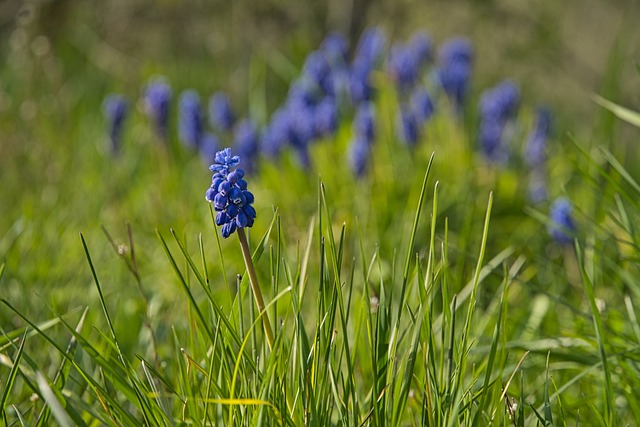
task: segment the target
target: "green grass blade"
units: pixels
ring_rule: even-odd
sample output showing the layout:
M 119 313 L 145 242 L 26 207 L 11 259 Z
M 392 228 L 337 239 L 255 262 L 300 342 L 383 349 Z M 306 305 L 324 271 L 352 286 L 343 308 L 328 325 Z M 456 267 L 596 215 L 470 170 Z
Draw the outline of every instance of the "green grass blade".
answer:
M 621 106 L 606 99 L 598 95 L 594 95 L 592 99 L 598 104 L 611 112 L 615 115 L 622 120 L 637 127 L 640 127 L 640 113 L 631 110 Z
M 591 310 L 599 353 L 604 373 L 604 379 L 605 383 L 604 390 L 605 417 L 607 425 L 615 425 L 617 419 L 616 412 L 615 398 L 611 374 L 607 354 L 605 348 L 603 323 L 598 307 L 592 282 L 587 272 L 582 251 L 580 245 L 576 242 L 575 247 L 583 282 Z
M 7 399 L 10 393 L 15 381 L 19 368 L 27 336 L 27 331 L 25 330 L 19 347 L 14 357 L 13 364 L 10 371 L 9 376 L 3 385 L 4 389 L 0 398 L 0 407 L 1 415 L 5 418 L 6 409 L 6 405 Z
M 67 413 L 47 380 L 41 372 L 37 372 L 37 382 L 41 393 L 60 427 L 72 427 L 74 425 L 70 417 Z

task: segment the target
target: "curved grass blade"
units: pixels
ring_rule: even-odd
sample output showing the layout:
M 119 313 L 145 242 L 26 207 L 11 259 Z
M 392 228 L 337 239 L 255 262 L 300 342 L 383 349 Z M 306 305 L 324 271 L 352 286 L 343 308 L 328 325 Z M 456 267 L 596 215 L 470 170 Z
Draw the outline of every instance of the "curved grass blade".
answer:
M 4 417 L 6 412 L 5 406 L 7 401 L 7 399 L 15 381 L 19 368 L 27 336 L 27 330 L 25 330 L 20 345 L 14 358 L 13 365 L 9 374 L 8 379 L 4 383 L 4 390 L 0 399 L 0 411 L 2 416 Z

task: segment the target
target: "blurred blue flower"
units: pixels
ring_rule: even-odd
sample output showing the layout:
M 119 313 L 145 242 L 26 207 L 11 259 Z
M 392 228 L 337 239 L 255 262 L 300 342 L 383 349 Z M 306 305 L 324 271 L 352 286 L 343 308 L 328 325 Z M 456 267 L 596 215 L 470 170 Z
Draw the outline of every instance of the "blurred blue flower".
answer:
M 262 137 L 262 141 L 261 145 L 263 153 L 265 156 L 273 158 L 277 157 L 289 141 L 291 132 L 291 121 L 290 116 L 286 108 L 281 107 L 272 114 L 271 119 L 264 132 Z
M 572 214 L 573 212 L 572 203 L 567 199 L 563 197 L 556 199 L 550 208 L 550 223 L 548 229 L 551 236 L 556 242 L 562 245 L 566 245 L 571 243 L 576 232 L 576 228 Z
M 246 170 L 250 172 L 255 172 L 259 147 L 259 140 L 260 138 L 258 130 L 254 122 L 250 119 L 245 119 L 236 124 L 234 132 L 234 146 L 236 151 L 241 158 L 244 159 Z
M 518 87 L 512 82 L 507 80 L 493 88 L 485 91 L 481 96 L 479 104 L 480 120 L 480 126 L 478 140 L 480 147 L 486 158 L 492 162 L 499 163 L 505 162 L 509 154 L 502 148 L 502 139 L 505 126 L 509 120 L 513 118 L 516 114 L 520 98 L 520 92 Z
M 370 101 L 373 99 L 374 93 L 374 89 L 371 83 L 370 78 L 371 69 L 368 63 L 362 60 L 357 59 L 352 66 L 350 75 L 349 76 L 349 92 L 353 104 L 357 104 Z
M 422 87 L 418 87 L 413 93 L 410 100 L 411 106 L 419 126 L 427 122 L 435 112 L 435 107 L 432 99 L 429 93 L 426 89 Z
M 332 71 L 329 63 L 324 54 L 319 51 L 314 51 L 308 55 L 305 61 L 302 72 L 303 78 L 310 81 L 320 89 L 321 94 L 335 95 L 335 91 L 333 86 Z
M 339 116 L 338 111 L 338 107 L 335 98 L 327 96 L 319 102 L 314 111 L 314 120 L 315 134 L 319 137 L 334 135 L 338 127 Z
M 405 93 L 412 88 L 418 78 L 419 64 L 417 57 L 411 47 L 400 44 L 392 46 L 389 56 L 388 65 L 389 72 L 397 87 L 400 93 Z
M 432 57 L 432 43 L 431 39 L 428 34 L 422 31 L 414 33 L 409 43 L 410 48 L 412 51 L 417 63 L 418 67 L 422 67 L 431 61 Z
M 186 90 L 181 93 L 179 101 L 179 135 L 181 140 L 186 146 L 197 149 L 201 144 L 204 133 L 203 115 L 200 103 L 200 99 L 196 91 L 192 90 Z
M 537 112 L 536 120 L 533 131 L 529 134 L 525 150 L 525 160 L 527 164 L 533 168 L 540 168 L 546 163 L 546 150 L 547 140 L 549 136 L 551 124 L 551 112 L 545 108 L 539 108 Z
M 110 146 L 110 150 L 112 154 L 116 154 L 120 151 L 122 127 L 127 115 L 129 108 L 128 102 L 124 96 L 117 94 L 110 94 L 105 97 L 103 104 L 103 110 L 107 124 Z
M 519 105 L 520 97 L 520 91 L 517 85 L 513 82 L 509 80 L 505 80 L 490 90 L 484 91 L 481 96 L 479 109 L 482 117 L 494 119 L 503 122 L 515 116 Z
M 333 32 L 327 35 L 321 44 L 320 49 L 324 54 L 331 67 L 336 68 L 343 67 L 346 63 L 348 59 L 348 47 L 345 38 L 339 33 Z
M 418 124 L 415 115 L 411 109 L 402 106 L 397 116 L 396 128 L 398 137 L 401 141 L 410 146 L 415 146 L 419 138 Z
M 473 58 L 473 49 L 470 41 L 465 38 L 455 38 L 447 41 L 440 47 L 438 58 L 438 67 L 436 73 L 441 86 L 445 92 L 452 101 L 457 111 L 461 112 L 467 94 Z
M 144 108 L 146 113 L 152 120 L 157 134 L 162 141 L 166 143 L 168 136 L 168 127 L 170 107 L 172 96 L 172 90 L 166 79 L 160 76 L 157 76 L 150 79 L 145 89 L 143 97 L 144 103 Z
M 213 172 L 212 183 L 205 195 L 206 200 L 212 203 L 217 213 L 215 219 L 216 225 L 221 226 L 222 237 L 227 238 L 238 228 L 251 227 L 256 217 L 256 212 L 252 205 L 254 198 L 253 194 L 247 190 L 247 183 L 243 178 L 245 174 L 243 170 L 239 168 L 232 170 L 240 161 L 240 156 L 232 156 L 230 147 L 215 153 L 214 162 L 209 169 Z
M 218 91 L 211 96 L 209 103 L 209 122 L 212 127 L 222 132 L 227 132 L 232 129 L 236 119 L 228 97 L 226 93 L 222 91 Z
M 528 188 L 528 198 L 530 202 L 534 204 L 538 204 L 544 202 L 547 198 L 547 192 L 546 177 L 544 171 L 536 169 L 534 169 L 529 177 Z
M 356 136 L 360 139 L 362 139 L 370 145 L 374 142 L 375 136 L 374 108 L 372 103 L 363 103 L 357 108 L 354 119 L 354 127 Z
M 362 136 L 356 135 L 354 139 L 351 142 L 349 148 L 349 154 L 348 159 L 349 165 L 356 177 L 361 177 L 365 174 L 368 160 L 370 155 L 371 147 L 370 143 L 364 138 Z
M 383 32 L 378 28 L 367 28 L 362 34 L 356 49 L 355 54 L 354 62 L 363 62 L 370 69 L 376 67 L 384 55 L 384 50 L 386 46 L 386 38 Z
M 207 165 L 209 165 L 214 162 L 215 157 L 216 153 L 220 150 L 220 142 L 218 138 L 215 134 L 207 133 L 203 135 L 199 149 L 200 156 L 203 162 Z

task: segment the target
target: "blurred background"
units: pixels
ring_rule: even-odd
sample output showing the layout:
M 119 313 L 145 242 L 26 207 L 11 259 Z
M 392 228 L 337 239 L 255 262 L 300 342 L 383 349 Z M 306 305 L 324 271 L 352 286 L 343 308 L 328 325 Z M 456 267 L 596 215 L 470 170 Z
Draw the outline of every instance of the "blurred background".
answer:
M 593 102 L 594 93 L 640 111 L 640 78 L 637 70 L 640 53 L 640 2 L 631 0 L 535 0 L 531 1 L 481 0 L 384 1 L 380 0 L 221 1 L 127 0 L 100 1 L 44 0 L 20 1 L 0 1 L 0 252 L 6 260 L 9 299 L 31 305 L 29 289 L 58 289 L 61 302 L 73 297 L 66 290 L 80 270 L 86 279 L 88 275 L 77 231 L 85 231 L 101 245 L 100 257 L 111 256 L 111 248 L 99 229 L 100 223 L 113 230 L 128 221 L 135 225 L 143 247 L 155 248 L 148 258 L 159 264 L 154 230 L 172 228 L 192 234 L 211 229 L 202 196 L 211 175 L 196 156 L 173 145 L 170 163 L 156 147 L 139 98 L 151 75 L 165 74 L 176 96 L 189 87 L 206 96 L 221 89 L 227 92 L 239 116 L 250 116 L 262 124 L 284 99 L 290 83 L 298 75 L 307 54 L 318 47 L 329 31 L 339 31 L 347 37 L 352 51 L 365 27 L 381 27 L 391 43 L 403 41 L 420 29 L 429 33 L 437 46 L 450 37 L 465 36 L 473 42 L 475 51 L 470 97 L 473 110 L 482 91 L 505 79 L 513 79 L 521 87 L 523 103 L 530 109 L 522 118 L 530 125 L 533 108 L 543 103 L 553 111 L 555 135 L 549 185 L 554 196 L 582 187 L 586 173 L 574 174 L 577 151 L 565 135 L 576 134 L 582 144 L 606 144 L 633 174 L 638 176 L 636 141 L 638 132 Z M 435 176 L 451 184 L 450 217 L 465 210 L 464 196 L 484 210 L 488 189 L 496 189 L 502 203 L 494 212 L 507 218 L 492 234 L 500 250 L 508 243 L 527 248 L 529 236 L 540 236 L 538 221 L 514 238 L 514 231 L 522 230 L 522 192 L 512 171 L 506 174 L 501 190 L 490 178 L 480 184 L 481 191 L 471 195 L 465 179 L 476 180 L 468 154 L 451 157 L 438 145 L 442 164 L 459 162 L 456 168 L 443 167 Z M 317 174 L 310 174 L 293 193 L 274 194 L 280 187 L 257 188 L 264 214 L 269 215 L 273 206 L 279 206 L 304 235 L 309 212 L 314 213 Z M 102 112 L 106 93 L 124 93 L 137 113 L 126 129 L 127 157 L 112 158 L 104 147 L 107 127 Z M 436 144 L 460 146 L 460 132 L 453 132 L 446 122 L 436 127 Z M 598 208 L 583 202 L 580 208 L 588 218 Z M 469 146 L 475 146 L 475 126 L 468 126 Z M 342 177 L 336 176 L 328 187 L 340 191 Z M 300 207 L 299 194 L 308 194 L 306 210 Z M 173 136 L 177 125 L 173 109 L 170 118 Z M 591 166 L 583 160 L 582 171 L 589 171 Z M 348 135 L 342 133 L 338 139 L 346 143 Z M 421 149 L 431 154 L 432 146 Z M 163 202 L 163 209 L 152 208 Z
M 632 0 L 574 0 L 558 1 L 460 0 L 402 1 L 361 0 L 293 1 L 273 0 L 257 2 L 235 1 L 114 0 L 110 1 L 36 0 L 28 1 L 6 0 L 0 2 L 0 54 L 3 59 L 0 71 L 0 114 L 16 107 L 22 120 L 28 121 L 59 108 L 70 107 L 82 97 L 102 97 L 103 93 L 95 93 L 96 82 L 111 90 L 134 94 L 152 73 L 166 74 L 177 88 L 188 87 L 209 91 L 223 88 L 228 91 L 238 110 L 246 112 L 253 60 L 262 59 L 268 64 L 270 105 L 278 103 L 290 77 L 298 71 L 306 53 L 318 47 L 323 37 L 331 31 L 339 31 L 348 37 L 352 49 L 363 29 L 369 26 L 380 26 L 392 41 L 404 40 L 419 29 L 426 30 L 437 42 L 459 34 L 471 38 L 477 51 L 473 87 L 476 92 L 504 78 L 511 78 L 520 83 L 526 100 L 553 105 L 564 120 L 587 120 L 597 109 L 589 97 L 595 92 L 633 108 L 640 106 L 640 84 L 636 70 L 640 56 L 640 2 Z

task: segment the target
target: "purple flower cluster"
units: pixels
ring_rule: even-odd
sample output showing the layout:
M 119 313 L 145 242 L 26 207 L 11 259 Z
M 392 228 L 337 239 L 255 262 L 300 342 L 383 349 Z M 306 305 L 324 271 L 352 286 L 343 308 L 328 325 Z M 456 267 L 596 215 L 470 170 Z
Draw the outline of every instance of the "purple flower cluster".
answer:
M 574 212 L 570 201 L 565 198 L 557 198 L 550 208 L 550 222 L 548 230 L 553 239 L 559 244 L 566 245 L 571 243 L 576 232 L 576 228 L 572 213 Z
M 221 91 L 218 91 L 211 96 L 209 103 L 209 121 L 211 126 L 215 129 L 222 132 L 227 132 L 231 130 L 235 122 L 235 115 L 231 107 L 230 101 L 226 93 Z
M 107 123 L 110 147 L 111 154 L 116 154 L 120 151 L 122 127 L 127 115 L 129 108 L 128 102 L 124 96 L 117 94 L 109 94 L 105 99 L 103 103 L 103 110 Z
M 471 42 L 465 38 L 455 38 L 446 42 L 440 47 L 438 55 L 438 67 L 436 72 L 439 83 L 442 88 L 454 105 L 456 111 L 460 112 L 463 106 L 467 95 L 473 60 L 473 50 Z
M 389 56 L 388 63 L 388 70 L 391 77 L 395 82 L 398 90 L 401 96 L 411 91 L 419 80 L 421 76 L 422 68 L 427 65 L 431 58 L 431 40 L 426 33 L 421 32 L 415 34 L 409 42 L 405 44 L 399 43 L 392 46 Z
M 369 159 L 375 137 L 375 125 L 373 105 L 369 103 L 359 105 L 354 120 L 354 137 L 351 142 L 349 149 L 349 163 L 352 170 L 357 177 L 361 177 L 365 174 L 368 160 Z
M 250 119 L 244 119 L 236 124 L 234 131 L 234 147 L 240 158 L 244 160 L 245 167 L 250 173 L 256 170 L 257 160 L 257 156 L 259 148 L 259 140 L 260 136 L 257 128 L 254 122 Z
M 243 179 L 244 171 L 236 167 L 240 161 L 240 156 L 232 156 L 230 147 L 215 153 L 214 163 L 208 168 L 213 172 L 212 183 L 205 195 L 206 200 L 213 203 L 216 213 L 215 222 L 217 226 L 222 226 L 221 231 L 223 237 L 227 239 L 237 228 L 252 227 L 256 217 L 256 212 L 252 205 L 254 198 L 253 194 L 247 190 L 247 182 Z
M 150 79 L 144 91 L 143 97 L 145 113 L 152 119 L 158 137 L 165 143 L 168 137 L 168 127 L 170 107 L 172 92 L 171 88 L 167 81 L 162 77 L 158 76 Z
M 349 80 L 349 90 L 352 102 L 356 105 L 363 102 L 368 102 L 372 100 L 375 94 L 371 78 L 372 71 L 377 68 L 382 60 L 387 41 L 381 30 L 376 28 L 372 28 L 364 31 L 359 41 L 352 64 Z
M 204 120 L 199 96 L 195 90 L 187 90 L 181 93 L 179 101 L 179 130 L 180 140 L 188 147 L 196 149 L 200 149 L 204 133 Z
M 518 87 L 512 82 L 507 80 L 493 88 L 484 92 L 481 97 L 479 105 L 480 119 L 480 125 L 478 137 L 478 142 L 483 153 L 488 160 L 495 163 L 504 163 L 508 157 L 506 150 L 502 146 L 503 135 L 505 127 L 509 120 L 514 118 L 518 108 L 520 97 L 520 92 Z
M 346 65 L 347 45 L 342 37 L 334 33 L 327 37 L 319 50 L 313 52 L 306 58 L 301 74 L 291 85 L 285 102 L 273 114 L 263 133 L 262 140 L 262 150 L 265 155 L 276 158 L 285 147 L 291 147 L 297 155 L 301 166 L 309 166 L 310 162 L 308 151 L 310 143 L 335 134 L 340 119 L 338 101 L 345 96 L 347 70 Z
M 546 155 L 547 141 L 550 133 L 551 123 L 551 112 L 545 108 L 539 108 L 537 112 L 536 120 L 534 128 L 528 137 L 524 155 L 525 161 L 530 168 L 529 185 L 529 199 L 534 203 L 539 203 L 545 200 L 547 196 L 546 185 L 547 178 L 546 163 L 547 153 Z

